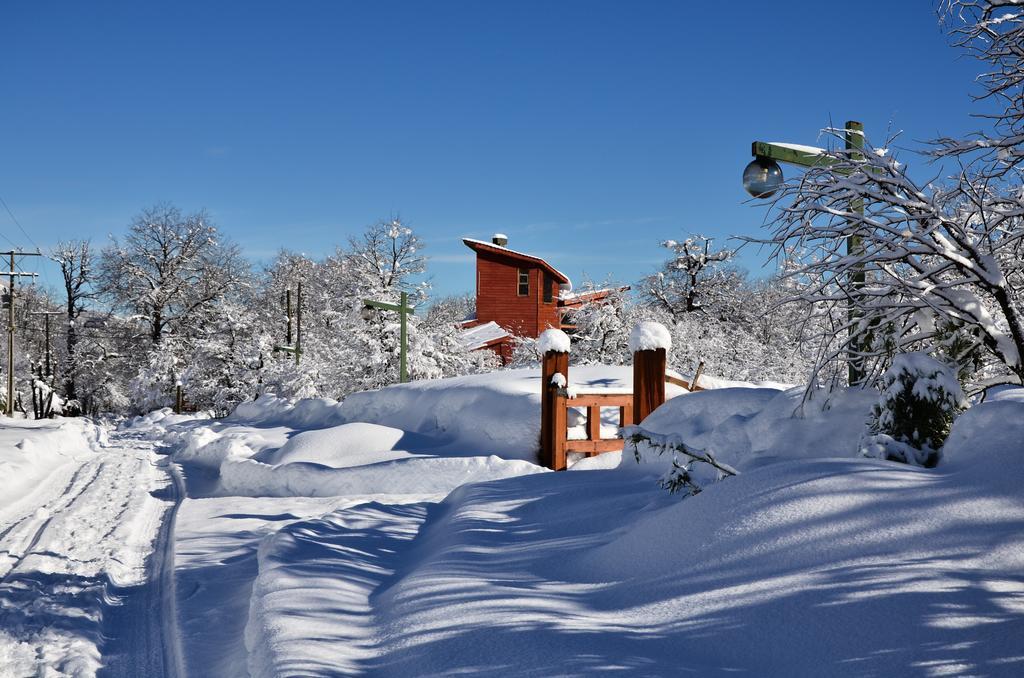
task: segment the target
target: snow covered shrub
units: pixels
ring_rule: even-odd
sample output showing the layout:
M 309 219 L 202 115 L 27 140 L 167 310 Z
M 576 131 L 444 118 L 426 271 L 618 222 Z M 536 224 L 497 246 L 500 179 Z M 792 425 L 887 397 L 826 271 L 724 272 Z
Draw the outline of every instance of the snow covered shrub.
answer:
M 693 449 L 682 442 L 677 436 L 652 434 L 636 426 L 623 427 L 622 435 L 626 442 L 632 443 L 635 460 L 640 464 L 643 455 L 653 452 L 660 456 L 667 452 L 671 453 L 671 466 L 659 480 L 659 485 L 671 493 L 683 491 L 685 496 L 691 496 L 700 493 L 704 485 L 738 474 L 736 470 L 727 464 L 718 461 L 711 452 Z
M 941 448 L 958 413 L 967 406 L 965 398 L 952 368 L 923 352 L 896 355 L 880 382 L 881 394 L 869 420 L 868 431 L 861 443 L 861 452 L 866 456 L 886 459 L 933 468 L 938 462 Z

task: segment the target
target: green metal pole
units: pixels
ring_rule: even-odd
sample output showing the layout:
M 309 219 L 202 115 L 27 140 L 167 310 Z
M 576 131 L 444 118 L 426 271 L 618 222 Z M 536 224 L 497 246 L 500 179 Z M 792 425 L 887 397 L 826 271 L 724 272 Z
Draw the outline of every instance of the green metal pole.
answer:
M 860 384 L 866 376 L 863 367 L 863 357 L 859 354 L 863 347 L 861 337 L 854 336 L 857 331 L 855 324 L 860 314 L 852 302 L 847 314 L 850 324 L 850 336 L 848 359 L 848 377 L 851 385 Z M 857 121 L 847 121 L 845 128 L 845 148 L 850 151 L 862 151 L 864 147 L 864 132 L 863 124 Z M 848 273 L 853 303 L 859 300 L 861 288 L 865 285 L 866 277 L 863 264 L 856 264 Z M 847 255 L 852 258 L 863 255 L 863 241 L 860 235 L 851 235 L 847 241 Z M 851 203 L 850 210 L 862 216 L 864 212 L 864 198 L 855 198 Z M 863 159 L 863 153 L 851 153 L 852 159 Z M 855 222 L 851 219 L 851 226 L 856 226 Z
M 408 380 L 407 369 L 407 314 L 408 310 L 407 301 L 408 296 L 406 292 L 401 292 L 399 313 L 400 315 L 400 382 L 405 384 Z

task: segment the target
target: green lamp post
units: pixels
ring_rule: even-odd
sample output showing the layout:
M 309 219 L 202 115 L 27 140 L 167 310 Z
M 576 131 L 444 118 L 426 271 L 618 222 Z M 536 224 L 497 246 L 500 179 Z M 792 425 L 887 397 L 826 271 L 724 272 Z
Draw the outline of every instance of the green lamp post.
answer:
M 361 314 L 365 320 L 369 320 L 373 317 L 374 309 L 393 311 L 399 313 L 400 319 L 400 383 L 408 383 L 407 364 L 407 346 L 408 342 L 407 329 L 407 316 L 414 313 L 414 308 L 408 305 L 408 295 L 405 291 L 400 293 L 400 304 L 395 304 L 366 299 L 362 300 L 364 304 Z
M 784 180 L 779 162 L 805 167 L 820 167 L 832 165 L 837 161 L 823 149 L 803 145 L 754 141 L 752 145 L 753 161 L 747 165 L 743 173 L 743 184 L 746 191 L 755 198 L 768 198 L 782 186 Z M 853 158 L 863 158 L 860 154 L 864 147 L 864 137 L 863 124 L 856 121 L 847 121 L 844 130 L 845 146 Z M 850 385 L 860 383 L 865 376 L 861 358 L 857 353 L 857 343 L 854 339 L 848 359 Z M 865 284 L 866 278 L 862 264 L 850 269 L 848 276 L 854 295 Z M 847 238 L 847 255 L 853 257 L 863 254 L 862 237 L 854 235 Z M 862 215 L 864 211 L 863 198 L 855 198 L 851 203 L 852 211 Z M 858 315 L 852 305 L 849 310 L 850 332 L 854 332 L 853 322 Z

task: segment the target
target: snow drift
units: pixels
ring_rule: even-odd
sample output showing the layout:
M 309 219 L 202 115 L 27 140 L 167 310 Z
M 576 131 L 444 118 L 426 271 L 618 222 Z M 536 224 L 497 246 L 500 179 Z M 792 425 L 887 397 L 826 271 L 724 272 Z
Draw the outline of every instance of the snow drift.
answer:
M 800 400 L 794 393 L 761 393 L 754 390 L 680 398 L 651 417 L 651 428 L 716 443 L 747 464 L 747 470 L 682 501 L 655 487 L 650 468 L 536 475 L 459 487 L 437 508 L 365 505 L 299 524 L 265 543 L 248 626 L 254 675 L 336 666 L 353 675 L 590 675 L 612 669 L 635 675 L 745 673 L 765 676 L 964 675 L 1017 676 L 1024 665 L 1019 639 L 1024 635 L 1024 504 L 1019 489 L 1024 480 L 1024 402 L 1007 397 L 978 405 L 958 420 L 947 444 L 949 465 L 929 470 L 879 460 L 851 458 L 867 404 L 864 394 L 836 394 L 829 409 L 818 403 L 803 418 L 786 420 Z M 301 632 L 300 616 L 314 632 Z
M 874 390 L 844 389 L 830 393 L 818 392 L 805 401 L 803 387 L 783 391 L 767 388 L 723 388 L 698 392 L 668 401 L 642 422 L 639 429 L 655 443 L 671 445 L 681 443 L 694 449 L 713 453 L 717 459 L 741 470 L 751 464 L 777 458 L 857 457 L 859 440 L 877 395 Z M 662 468 L 671 464 L 671 454 L 661 454 L 641 442 L 639 448 L 640 462 Z M 637 466 L 632 444 L 628 444 L 620 466 L 629 470 Z
M 539 445 L 540 425 L 540 371 L 536 369 L 519 369 L 444 379 L 419 381 L 351 395 L 340 405 L 341 414 L 347 422 L 368 422 L 432 436 L 452 449 L 472 450 L 511 459 L 535 460 Z M 577 390 L 604 389 L 630 390 L 632 386 L 632 366 L 571 366 L 568 383 Z M 686 393 L 684 389 L 668 385 L 667 397 Z

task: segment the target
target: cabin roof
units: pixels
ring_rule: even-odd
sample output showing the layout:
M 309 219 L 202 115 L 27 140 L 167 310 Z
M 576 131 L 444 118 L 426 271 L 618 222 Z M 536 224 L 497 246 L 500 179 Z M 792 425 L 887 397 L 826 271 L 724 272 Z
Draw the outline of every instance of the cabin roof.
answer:
M 564 307 L 578 307 L 587 304 L 603 300 L 612 294 L 618 292 L 625 292 L 630 290 L 630 286 L 622 286 L 623 287 L 597 289 L 578 293 L 567 292 L 559 295 L 559 306 Z
M 563 273 L 557 270 L 542 258 L 520 252 L 488 242 L 464 237 L 463 241 L 467 246 L 478 253 L 483 252 L 490 252 L 504 256 L 514 260 L 535 264 L 539 264 L 543 268 L 561 283 L 567 284 L 571 287 L 571 280 Z
M 463 330 L 459 336 L 459 341 L 466 350 L 474 350 L 492 345 L 508 339 L 512 336 L 510 333 L 493 321 L 467 329 Z

